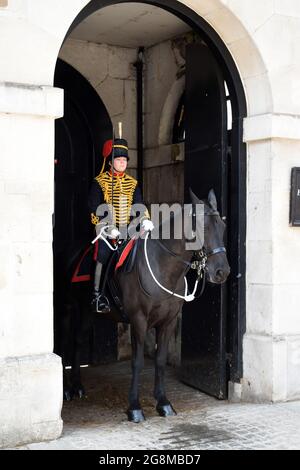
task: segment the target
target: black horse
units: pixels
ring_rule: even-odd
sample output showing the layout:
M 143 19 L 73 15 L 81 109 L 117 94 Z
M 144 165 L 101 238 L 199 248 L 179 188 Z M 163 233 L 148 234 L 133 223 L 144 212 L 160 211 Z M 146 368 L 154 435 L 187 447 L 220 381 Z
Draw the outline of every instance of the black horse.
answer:
M 132 377 L 129 396 L 128 420 L 141 423 L 145 418 L 140 405 L 138 388 L 139 376 L 144 364 L 144 344 L 147 331 L 153 327 L 156 331 L 155 380 L 154 389 L 154 396 L 157 402 L 156 410 L 162 417 L 177 414 L 165 394 L 164 377 L 169 341 L 175 329 L 177 318 L 182 308 L 184 300 L 191 300 L 187 293 L 185 275 L 192 265 L 197 268 L 199 276 L 204 273 L 204 277 L 211 283 L 219 284 L 225 282 L 230 272 L 223 240 L 225 225 L 218 212 L 216 198 L 213 190 L 210 190 L 207 200 L 200 201 L 191 191 L 192 207 L 197 207 L 198 203 L 204 205 L 204 234 L 203 245 L 196 250 L 187 246 L 187 240 L 191 241 L 197 234 L 193 231 L 203 227 L 203 220 L 197 220 L 197 212 L 193 211 L 190 215 L 194 218 L 191 233 L 178 239 L 172 236 L 169 240 L 152 238 L 148 235 L 138 241 L 134 266 L 131 272 L 117 271 L 115 276 L 131 327 L 132 357 Z M 63 288 L 64 304 L 69 306 L 68 313 L 75 318 L 73 332 L 74 343 L 72 364 L 71 387 L 65 381 L 64 386 L 65 398 L 69 399 L 74 395 L 84 396 L 84 390 L 80 378 L 80 364 L 79 359 L 83 333 L 92 319 L 89 307 L 91 288 L 90 283 L 70 285 L 69 276 L 64 275 L 65 283 L 59 282 Z M 112 320 L 120 321 L 120 314 L 114 307 L 109 315 Z M 73 250 L 73 258 L 77 259 L 76 250 Z M 64 366 L 64 353 L 63 348 L 61 353 Z

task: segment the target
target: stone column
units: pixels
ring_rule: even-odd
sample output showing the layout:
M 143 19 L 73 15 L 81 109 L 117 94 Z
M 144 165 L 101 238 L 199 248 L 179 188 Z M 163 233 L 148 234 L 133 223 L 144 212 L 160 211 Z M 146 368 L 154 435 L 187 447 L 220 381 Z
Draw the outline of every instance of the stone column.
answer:
M 244 338 L 244 353 L 243 357 L 244 375 L 241 390 L 242 399 L 258 401 L 282 401 L 300 398 L 300 325 L 299 316 L 300 294 L 300 228 L 289 227 L 289 206 L 291 167 L 300 165 L 300 123 L 299 116 L 272 114 L 248 117 L 244 123 L 244 141 L 248 143 L 247 216 L 247 329 Z
M 53 281 L 52 256 L 52 229 L 54 170 L 54 119 L 63 115 L 63 90 L 45 86 L 36 86 L 6 82 L 0 84 L 0 218 L 1 222 L 0 243 L 1 270 L 0 275 L 0 427 L 0 446 L 11 446 L 22 443 L 52 439 L 59 437 L 62 430 L 62 421 L 60 416 L 62 404 L 62 370 L 60 358 L 53 354 Z

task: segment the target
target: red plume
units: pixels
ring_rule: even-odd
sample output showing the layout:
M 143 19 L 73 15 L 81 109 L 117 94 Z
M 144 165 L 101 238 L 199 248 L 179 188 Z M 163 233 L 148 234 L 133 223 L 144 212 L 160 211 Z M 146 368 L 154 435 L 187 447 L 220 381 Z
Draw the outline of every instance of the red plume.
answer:
M 105 159 L 111 154 L 112 150 L 113 141 L 110 139 L 105 142 L 103 146 L 102 154 Z

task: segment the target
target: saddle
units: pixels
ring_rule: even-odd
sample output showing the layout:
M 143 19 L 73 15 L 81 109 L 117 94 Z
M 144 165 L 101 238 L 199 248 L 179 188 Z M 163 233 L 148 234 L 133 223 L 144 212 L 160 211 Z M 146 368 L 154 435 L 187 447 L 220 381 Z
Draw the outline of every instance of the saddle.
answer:
M 115 274 L 119 268 L 122 272 L 129 273 L 132 271 L 135 261 L 138 242 L 138 240 L 134 238 L 133 238 L 128 241 L 125 241 L 120 247 L 117 251 L 118 255 L 117 262 L 116 261 L 114 272 L 115 270 Z
M 120 315 L 121 321 L 129 323 L 129 319 L 124 308 L 120 293 L 120 287 L 118 283 L 116 274 L 121 272 L 130 273 L 134 267 L 139 239 L 132 239 L 124 241 L 112 255 L 105 269 L 101 287 L 102 292 L 109 300 L 110 304 L 114 306 L 117 311 Z M 95 255 L 96 251 L 93 245 L 90 244 L 82 250 L 79 256 L 79 260 L 75 266 L 72 273 L 71 280 L 72 283 L 88 282 L 92 281 L 93 276 L 91 274 L 94 268 Z
M 123 322 L 128 323 L 130 322 L 122 300 L 120 286 L 116 274 L 118 272 L 130 273 L 135 265 L 136 256 L 139 240 L 132 239 L 128 242 L 124 242 L 119 249 L 114 252 L 108 263 L 102 284 L 104 293 L 116 308 L 120 315 Z
M 82 248 L 76 252 L 69 264 L 73 267 L 71 274 L 71 283 L 77 283 L 91 281 L 92 279 L 91 273 L 93 268 L 93 259 L 95 262 L 97 256 L 95 247 L 90 244 Z M 113 267 L 112 271 L 113 277 L 117 270 L 127 273 L 131 272 L 134 265 L 138 240 L 134 239 L 124 241 L 112 255 L 108 264 Z M 79 258 L 79 261 L 75 261 Z

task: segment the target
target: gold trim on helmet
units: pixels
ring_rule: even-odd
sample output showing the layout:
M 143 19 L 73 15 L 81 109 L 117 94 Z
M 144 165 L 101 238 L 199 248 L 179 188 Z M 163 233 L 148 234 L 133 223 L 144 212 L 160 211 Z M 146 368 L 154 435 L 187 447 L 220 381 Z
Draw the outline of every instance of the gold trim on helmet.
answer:
M 112 146 L 115 148 L 122 148 L 128 150 L 128 147 L 127 147 L 123 145 L 116 144 Z

